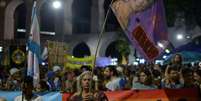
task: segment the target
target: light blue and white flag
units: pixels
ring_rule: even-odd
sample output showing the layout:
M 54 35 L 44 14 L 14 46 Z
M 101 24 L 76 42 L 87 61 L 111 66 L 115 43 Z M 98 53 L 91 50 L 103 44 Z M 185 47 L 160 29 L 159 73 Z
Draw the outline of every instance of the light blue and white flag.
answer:
M 32 11 L 31 26 L 29 39 L 28 44 L 28 63 L 27 74 L 28 76 L 32 76 L 33 78 L 33 84 L 35 88 L 37 84 L 38 84 L 40 79 L 39 74 L 39 66 L 40 56 L 41 58 L 40 53 L 40 34 L 39 23 L 37 18 L 36 7 L 36 1 L 35 1 L 33 6 Z

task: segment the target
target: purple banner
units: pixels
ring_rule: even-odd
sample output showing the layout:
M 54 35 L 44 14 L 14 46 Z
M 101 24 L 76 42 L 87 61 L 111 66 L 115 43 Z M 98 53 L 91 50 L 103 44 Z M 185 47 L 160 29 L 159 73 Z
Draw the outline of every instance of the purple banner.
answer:
M 118 0 L 113 3 L 112 8 L 112 9 L 116 16 L 121 26 L 127 35 L 131 42 L 140 54 L 146 59 L 150 61 L 154 60 L 157 56 L 158 57 L 163 50 L 167 44 L 168 40 L 168 36 L 164 9 L 163 0 Z M 162 47 L 158 47 L 158 43 L 162 44 L 164 46 Z

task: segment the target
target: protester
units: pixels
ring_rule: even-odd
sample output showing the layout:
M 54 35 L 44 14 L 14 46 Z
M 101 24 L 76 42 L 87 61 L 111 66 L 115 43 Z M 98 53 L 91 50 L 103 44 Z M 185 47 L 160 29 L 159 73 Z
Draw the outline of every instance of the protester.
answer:
M 182 87 L 185 88 L 194 88 L 195 87 L 193 77 L 193 70 L 190 68 L 186 67 L 186 68 L 181 69 L 182 77 L 184 86 Z
M 201 70 L 201 62 L 199 62 L 198 65 L 198 69 Z
M 53 71 L 49 71 L 46 76 L 47 77 L 47 81 L 46 81 L 48 86 L 50 90 L 51 91 L 55 91 L 56 89 L 55 82 L 54 84 L 55 73 Z
M 62 86 L 61 79 L 61 75 L 60 75 L 62 71 L 61 72 L 61 67 L 56 65 L 54 66 L 53 67 L 53 71 L 55 75 L 54 76 L 53 80 L 55 87 L 55 89 L 53 90 L 60 91 L 61 89 L 61 84 Z
M 105 85 L 105 86 L 109 91 L 113 91 L 120 90 L 125 87 L 122 87 L 124 86 L 120 84 L 122 83 L 120 83 L 122 79 L 122 78 L 119 77 L 116 69 L 116 66 L 109 66 L 105 68 L 104 75 L 107 80 L 108 78 L 108 81 Z
M 49 91 L 49 87 L 46 82 L 47 81 L 40 80 L 39 84 L 37 85 L 36 92 L 39 93 L 44 92 L 48 92 Z
M 174 68 L 177 68 L 179 71 L 182 67 L 183 63 L 182 55 L 178 54 L 175 54 L 173 58 L 172 59 L 171 64 L 177 65 L 178 66 Z
M 147 69 L 141 69 L 139 72 L 138 78 L 140 79 L 136 82 L 133 82 L 132 89 L 156 89 L 157 87 L 158 86 L 154 85 L 152 81 L 153 81 L 152 78 L 151 72 Z
M 19 91 L 21 88 L 21 84 L 22 78 L 21 80 L 20 70 L 16 68 L 11 68 L 9 72 L 10 72 L 10 75 L 7 80 L 6 85 L 6 89 L 9 90 Z
M 178 70 L 177 65 L 173 64 L 175 65 L 168 65 L 165 72 L 165 76 L 162 80 L 161 83 L 161 87 L 164 88 L 182 88 L 184 84 L 182 83 L 184 82 L 180 81 L 181 79 L 181 75 L 179 71 Z
M 35 94 L 32 93 L 34 92 L 32 92 L 34 88 L 33 87 L 33 78 L 30 76 L 26 76 L 24 82 L 22 92 L 23 95 L 17 96 L 15 99 L 15 101 L 23 101 L 21 100 L 26 101 L 42 101 L 42 98 L 39 96 Z
M 76 89 L 76 77 L 74 71 L 71 70 L 71 71 L 66 72 L 64 76 L 63 85 L 62 83 L 63 87 L 62 85 L 62 90 L 63 92 L 74 93 Z
M 173 89 L 194 88 L 197 87 L 201 89 L 201 74 L 199 65 L 190 65 L 182 64 L 182 59 L 180 55 L 175 55 L 174 59 L 172 60 L 171 64 L 165 65 L 151 64 L 153 63 L 147 64 L 141 64 L 133 66 L 127 66 L 123 65 L 100 67 L 93 68 L 93 77 L 88 74 L 91 74 L 90 70 L 92 69 L 85 65 L 80 69 L 73 69 L 63 70 L 61 67 L 55 66 L 51 69 L 45 68 L 40 68 L 40 78 L 40 83 L 35 87 L 37 88 L 30 87 L 35 94 L 31 93 L 31 90 L 25 91 L 23 88 L 23 94 L 29 97 L 25 98 L 37 101 L 34 99 L 39 97 L 37 96 L 42 96 L 52 91 L 60 91 L 63 93 L 74 94 L 71 97 L 71 101 L 74 101 L 82 99 L 88 100 L 92 98 L 93 99 L 99 98 L 106 95 L 100 91 L 106 91 L 108 92 L 113 91 L 134 90 L 138 89 L 141 90 L 170 88 Z M 23 84 L 22 74 L 21 69 L 16 68 L 6 69 L 2 71 L 1 67 L 0 78 L 0 90 L 18 91 L 22 90 Z M 87 74 L 86 78 L 91 78 L 85 82 L 88 83 L 82 82 Z M 92 89 L 89 90 L 91 82 L 92 80 Z M 18 96 L 17 101 L 23 99 Z M 21 96 L 24 97 L 26 96 Z
M 76 93 L 75 93 L 70 97 L 70 101 L 106 101 L 108 100 L 106 96 L 103 92 L 99 91 L 94 91 L 94 85 L 90 85 L 92 81 L 92 73 L 90 71 L 86 71 L 82 73 L 79 77 L 78 82 L 77 82 L 79 86 L 78 88 L 79 88 Z M 90 86 L 92 87 L 90 90 Z
M 159 88 L 160 90 L 161 86 L 161 82 L 162 76 L 162 72 L 157 69 L 153 69 L 152 71 L 153 79 L 153 84 L 157 86 L 157 88 Z
M 195 84 L 199 89 L 200 87 L 200 92 L 201 90 L 201 70 L 197 69 L 193 72 L 194 85 Z

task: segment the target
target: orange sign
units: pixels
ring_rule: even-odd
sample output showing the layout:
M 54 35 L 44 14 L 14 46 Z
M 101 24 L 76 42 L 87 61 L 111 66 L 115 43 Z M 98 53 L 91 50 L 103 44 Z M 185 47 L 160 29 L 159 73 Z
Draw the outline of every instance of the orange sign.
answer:
M 150 40 L 145 32 L 141 26 L 137 26 L 133 32 L 132 33 L 133 38 L 136 38 L 133 40 L 136 40 L 139 45 L 142 49 L 147 57 L 151 60 L 152 60 L 159 55 L 159 51 L 152 41 Z

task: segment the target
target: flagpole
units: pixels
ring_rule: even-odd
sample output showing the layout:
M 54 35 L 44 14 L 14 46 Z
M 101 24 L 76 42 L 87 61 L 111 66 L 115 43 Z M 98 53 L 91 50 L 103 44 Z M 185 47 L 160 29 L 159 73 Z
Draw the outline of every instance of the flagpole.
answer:
M 95 65 L 96 63 L 96 59 L 98 51 L 100 44 L 102 38 L 104 33 L 105 27 L 108 17 L 109 14 L 111 9 L 111 6 L 114 0 L 113 0 L 110 2 L 109 9 L 108 7 L 107 11 L 104 21 L 102 25 L 101 31 L 98 38 L 98 41 L 95 53 L 95 57 L 93 62 L 92 73 L 92 78 L 94 74 Z M 90 86 L 90 92 L 92 92 L 92 81 L 91 79 Z

